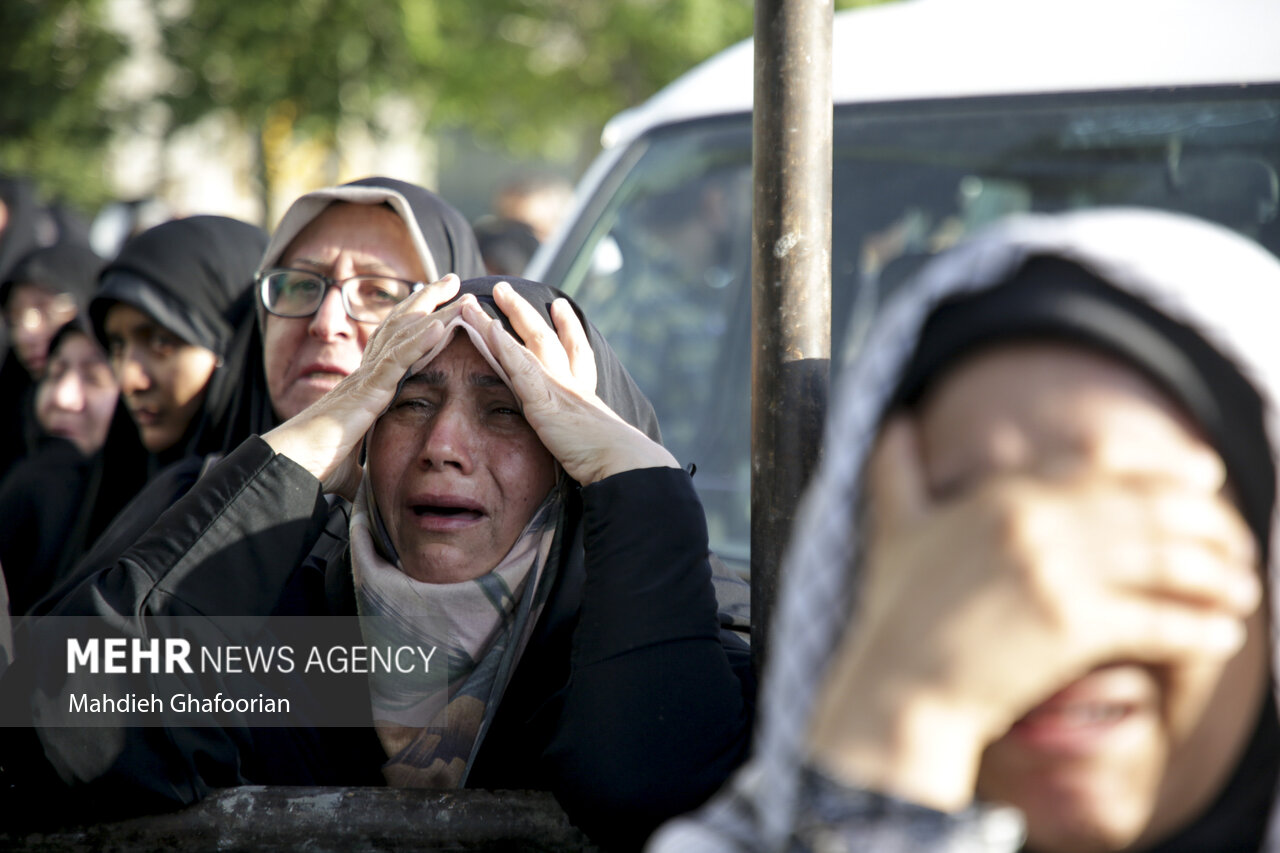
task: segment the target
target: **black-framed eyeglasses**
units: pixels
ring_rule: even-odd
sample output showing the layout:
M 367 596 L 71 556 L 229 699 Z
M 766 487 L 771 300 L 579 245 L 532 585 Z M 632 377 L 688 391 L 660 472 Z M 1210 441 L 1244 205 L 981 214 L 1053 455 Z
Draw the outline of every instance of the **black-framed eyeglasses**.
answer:
M 316 272 L 291 268 L 275 268 L 264 271 L 258 276 L 259 292 L 262 304 L 269 313 L 279 317 L 299 318 L 312 316 L 318 311 L 329 289 L 336 286 L 339 290 L 344 309 L 349 318 L 359 322 L 380 323 L 394 306 L 426 285 L 422 283 L 383 275 L 356 275 L 340 281 Z

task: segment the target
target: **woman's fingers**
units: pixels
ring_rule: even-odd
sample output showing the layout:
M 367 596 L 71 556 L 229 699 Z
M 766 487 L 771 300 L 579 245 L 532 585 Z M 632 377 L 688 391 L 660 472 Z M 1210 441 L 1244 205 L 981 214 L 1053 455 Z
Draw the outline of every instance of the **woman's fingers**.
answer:
M 1127 479 L 1102 477 L 1071 483 L 1010 482 L 1011 489 L 997 498 L 998 526 L 1009 532 L 1010 541 L 1023 565 L 1036 565 L 1048 588 L 1064 596 L 1076 589 L 1093 585 L 1127 595 L 1169 598 L 1235 615 L 1246 615 L 1256 607 L 1262 592 L 1256 569 L 1257 552 L 1252 537 L 1234 509 L 1222 497 L 1167 480 L 1139 484 Z
M 597 384 L 596 360 L 585 330 L 578 316 L 568 301 L 561 298 L 552 303 L 550 311 L 557 330 L 559 340 L 567 355 L 569 368 L 579 388 L 593 394 Z
M 904 496 L 905 442 L 892 440 L 897 431 L 886 429 L 886 441 L 876 450 L 879 463 L 869 475 L 873 504 L 897 495 L 897 508 L 873 527 L 862 594 L 862 637 L 901 679 L 941 680 L 958 700 L 995 711 L 993 729 L 1093 667 L 1122 659 L 1172 665 L 1230 654 L 1242 640 L 1244 620 L 1256 611 L 1262 597 L 1256 553 L 1247 530 L 1227 501 L 1188 478 L 1100 476 L 1047 481 L 1019 474 L 993 475 L 979 487 L 934 504 Z
M 559 375 L 553 373 L 542 359 L 507 332 L 499 321 L 490 317 L 476 306 L 469 305 L 462 308 L 465 320 L 481 333 L 495 357 L 507 373 L 513 390 L 521 402 L 525 417 L 544 445 L 560 463 L 570 477 L 584 486 L 622 471 L 652 467 L 678 467 L 673 457 L 663 448 L 626 422 L 601 402 L 590 389 L 584 390 L 569 370 L 570 357 L 555 334 L 540 342 L 545 352 L 559 350 L 562 367 Z M 586 358 L 578 344 L 570 343 L 579 361 Z M 544 320 L 533 312 L 542 328 L 550 332 Z M 569 330 L 566 334 L 572 342 L 574 333 Z M 512 317 L 512 325 L 519 331 L 517 321 Z
M 564 384 L 575 388 L 584 395 L 594 395 L 597 379 L 594 355 L 581 322 L 566 299 L 556 299 L 550 307 L 554 330 L 538 311 L 506 282 L 499 282 L 493 289 L 494 300 L 526 347 L 553 377 Z
M 441 305 L 456 296 L 460 288 L 460 279 L 455 273 L 448 273 L 439 280 L 429 283 L 422 289 L 412 294 L 395 306 L 389 316 L 400 314 L 412 313 L 431 314 Z
M 559 380 L 566 387 L 573 387 L 563 380 L 569 378 L 569 360 L 557 337 L 543 319 L 529 303 L 512 291 L 505 281 L 494 288 L 495 300 L 511 322 L 513 327 L 525 342 L 524 346 L 504 329 L 500 321 L 488 315 L 474 302 L 462 306 L 463 318 L 482 333 L 492 352 L 509 375 L 515 392 L 524 406 L 526 416 L 533 424 L 552 407 L 565 404 L 551 387 Z
M 1237 615 L 1247 615 L 1257 608 L 1262 599 L 1262 586 L 1254 563 L 1226 558 L 1216 549 L 1200 542 L 1174 541 L 1156 544 L 1148 548 L 1145 575 L 1129 585 L 1135 592 L 1185 600 L 1189 604 Z
M 365 351 L 367 357 L 385 347 L 387 341 L 401 335 L 406 328 L 419 327 L 436 312 L 441 304 L 453 298 L 459 290 L 460 282 L 456 274 L 450 273 L 439 280 L 430 283 L 397 304 L 373 332 Z
M 1221 457 L 1210 447 L 1191 438 L 1183 427 L 1171 420 L 1135 414 L 1132 422 L 1121 420 L 1099 435 L 1093 436 L 1087 444 L 1073 448 L 1073 452 L 1045 460 L 1047 465 L 1062 467 L 1072 462 L 1081 470 L 1094 474 L 1104 474 L 1137 482 L 1170 482 L 1207 493 L 1218 493 L 1226 483 L 1226 469 Z
M 451 273 L 439 280 L 431 283 L 398 304 L 373 333 L 364 352 L 360 382 L 367 383 L 372 379 L 377 385 L 394 390 L 403 374 L 415 361 L 439 342 L 449 311 L 458 311 L 457 307 L 439 308 L 440 304 L 451 299 L 457 294 L 460 284 L 458 277 Z
M 502 326 L 501 322 L 485 313 L 475 302 L 462 305 L 461 311 L 464 319 L 481 333 L 491 352 L 507 373 L 513 385 L 513 389 L 525 408 L 527 418 L 531 405 L 536 411 L 539 402 L 547 397 L 544 372 L 531 352 L 512 337 Z
M 498 308 L 507 318 L 527 349 L 536 356 L 549 371 L 559 374 L 569 373 L 568 357 L 555 332 L 531 304 L 521 296 L 506 282 L 500 282 L 493 287 L 493 297 Z
M 1146 529 L 1154 536 L 1165 536 L 1200 541 L 1219 550 L 1223 557 L 1244 562 L 1255 562 L 1258 556 L 1256 543 L 1252 533 L 1236 508 L 1222 495 L 1165 482 L 1158 482 L 1136 490 L 1140 492 L 1133 500 L 1140 500 L 1146 511 Z
M 1244 641 L 1246 632 L 1245 620 L 1239 616 L 1182 603 L 1175 600 L 1110 596 L 1100 600 L 1092 613 L 1083 615 L 1076 640 L 1083 648 L 1092 645 L 1097 650 L 1095 655 L 1081 654 L 1082 661 L 1097 664 L 1126 660 L 1162 665 L 1229 656 L 1238 650 Z

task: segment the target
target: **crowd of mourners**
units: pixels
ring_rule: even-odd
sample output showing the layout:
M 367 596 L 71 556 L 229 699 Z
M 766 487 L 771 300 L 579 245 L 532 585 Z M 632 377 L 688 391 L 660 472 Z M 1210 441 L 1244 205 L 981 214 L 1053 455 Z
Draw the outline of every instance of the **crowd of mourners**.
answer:
M 582 309 L 552 285 L 488 273 L 474 229 L 451 204 L 420 186 L 375 176 L 298 197 L 271 233 L 232 218 L 199 214 L 134 233 L 106 260 L 68 228 L 42 228 L 27 183 L 0 182 L 0 293 L 9 345 L 0 375 L 0 716 L 0 812 L 32 827 L 166 811 L 240 784 L 549 790 L 592 841 L 609 849 L 785 851 L 1247 851 L 1280 849 L 1272 824 L 1280 764 L 1270 587 L 1277 481 L 1280 261 L 1245 236 L 1182 215 L 1133 209 L 1013 216 L 939 254 L 894 294 L 834 392 L 821 466 L 799 510 L 757 711 L 750 646 L 716 601 L 721 584 L 688 461 L 666 451 L 654 409 Z M 146 696 L 171 673 L 125 667 L 114 673 L 64 665 L 69 622 L 84 636 L 152 641 L 193 636 L 230 646 L 261 642 L 292 617 L 332 620 L 334 642 L 434 649 L 434 678 L 375 669 L 341 683 L 362 709 L 358 724 L 327 725 L 332 696 L 298 678 L 256 683 L 271 702 L 288 697 L 288 725 L 220 705 L 144 726 L 126 714 L 79 725 L 68 712 L 86 694 Z M 176 673 L 194 708 L 243 685 Z

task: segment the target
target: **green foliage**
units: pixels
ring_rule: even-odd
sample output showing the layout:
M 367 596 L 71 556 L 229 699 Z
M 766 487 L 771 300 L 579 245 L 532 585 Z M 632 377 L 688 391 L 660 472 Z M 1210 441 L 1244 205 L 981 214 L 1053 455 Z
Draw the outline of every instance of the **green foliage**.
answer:
M 395 0 L 303 0 L 293 3 L 260 2 L 256 0 L 194 0 L 176 12 L 162 13 L 164 52 L 178 70 L 173 84 L 164 96 L 177 127 L 192 124 L 215 109 L 228 109 L 248 126 L 261 128 L 282 111 L 296 117 L 296 130 L 310 135 L 331 135 L 339 118 L 370 119 L 377 96 L 413 87 L 415 74 L 405 50 L 399 8 Z
M 380 133 L 378 102 L 390 92 L 406 96 L 437 125 L 460 126 L 527 154 L 548 155 L 596 132 L 611 115 L 642 100 L 699 61 L 751 34 L 752 0 L 293 0 L 142 0 L 159 20 L 165 68 L 158 75 L 160 116 L 172 130 L 191 125 L 213 112 L 229 113 L 261 140 L 264 186 L 272 181 L 272 153 L 287 151 L 289 140 L 308 139 L 331 145 L 340 123 L 355 120 Z M 104 84 L 127 49 L 121 37 L 101 23 L 105 0 L 0 0 L 0 49 L 8 59 L 0 77 L 0 169 L 33 174 L 46 187 L 88 206 L 103 200 L 102 153 L 112 125 L 126 129 L 143 107 L 104 90 Z M 877 0 L 840 0 L 838 9 Z
M 377 96 L 390 92 L 406 94 L 437 121 L 470 129 L 535 153 L 585 126 L 598 128 L 611 114 L 646 97 L 698 61 L 750 33 L 752 18 L 751 0 L 373 0 L 305 0 L 292 4 L 263 3 L 258 0 L 191 0 L 165 23 L 165 51 L 181 71 L 167 99 L 177 125 L 192 123 L 214 107 L 229 108 L 250 127 L 261 127 L 283 110 L 296 118 L 295 132 L 324 138 L 344 119 L 375 123 Z
M 537 150 L 541 140 L 554 140 L 567 127 L 600 127 L 616 111 L 639 102 L 695 63 L 751 33 L 752 11 L 750 0 L 501 0 L 482 4 L 440 3 L 433 28 L 406 29 L 417 58 L 441 81 L 436 108 L 439 120 L 468 126 L 519 147 Z M 402 0 L 407 9 L 418 0 Z
M 330 135 L 341 118 L 373 122 L 376 97 L 389 91 L 406 94 L 438 124 L 461 126 L 532 154 L 545 154 L 588 129 L 596 132 L 611 115 L 642 100 L 695 64 L 752 33 L 752 0 L 306 0 L 293 4 L 265 4 L 257 0 L 190 0 L 190 11 L 174 18 L 166 30 L 166 46 L 186 81 L 169 98 L 178 123 L 192 122 L 212 106 L 229 107 L 252 126 L 260 126 L 287 101 L 289 114 L 298 116 L 296 130 L 309 135 Z M 882 0 L 841 0 L 836 8 L 868 5 Z
M 0 69 L 0 171 L 34 176 L 48 195 L 64 198 L 89 210 L 104 198 L 103 148 L 117 114 L 101 108 L 103 86 L 114 63 L 125 54 L 122 39 L 102 26 L 100 0 L 3 0 L 0 4 L 0 54 L 6 58 Z

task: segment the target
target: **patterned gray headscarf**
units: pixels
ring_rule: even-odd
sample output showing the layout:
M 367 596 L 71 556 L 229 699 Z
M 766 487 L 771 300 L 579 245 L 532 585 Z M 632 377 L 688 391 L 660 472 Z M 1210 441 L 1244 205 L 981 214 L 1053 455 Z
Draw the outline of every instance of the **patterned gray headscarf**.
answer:
M 1277 320 L 1280 315 L 1280 262 L 1261 247 L 1230 230 L 1181 215 L 1142 209 L 1106 209 L 1054 215 L 1023 215 L 1007 219 L 932 260 L 889 301 L 833 395 L 823 459 L 802 504 L 785 564 L 784 579 L 766 671 L 753 757 L 704 810 L 664 827 L 651 846 L 656 851 L 791 850 L 804 832 L 802 812 L 814 805 L 802 801 L 807 731 L 817 687 L 847 622 L 857 591 L 860 505 L 864 467 L 883 417 L 894 398 L 928 317 L 945 298 L 990 289 L 1010 278 L 1029 258 L 1045 256 L 1067 259 L 1167 316 L 1194 329 L 1250 382 L 1262 397 L 1266 429 L 1274 457 L 1280 444 L 1280 416 L 1277 412 L 1280 366 Z M 993 810 L 980 818 L 978 830 L 959 846 L 966 850 L 1013 850 L 1021 835 L 1008 810 Z M 1272 626 L 1277 625 L 1280 597 L 1272 596 Z M 1274 552 L 1267 570 L 1270 585 L 1277 570 Z M 1271 541 L 1276 541 L 1277 515 L 1271 514 Z M 1271 839 L 1279 832 L 1273 808 Z
M 563 475 L 537 509 L 500 565 L 473 580 L 455 583 L 426 583 L 412 579 L 405 572 L 375 501 L 367 459 L 350 520 L 352 567 L 361 631 L 371 645 L 440 650 L 442 677 L 404 676 L 389 670 L 369 675 L 375 727 L 389 759 L 382 771 L 389 784 L 399 787 L 459 788 L 464 783 L 482 739 L 556 580 L 556 565 L 547 566 L 562 505 Z M 509 377 L 479 332 L 457 314 L 446 323 L 446 334 L 405 373 L 406 378 L 424 370 L 450 343 L 455 334 L 465 334 L 506 385 Z

